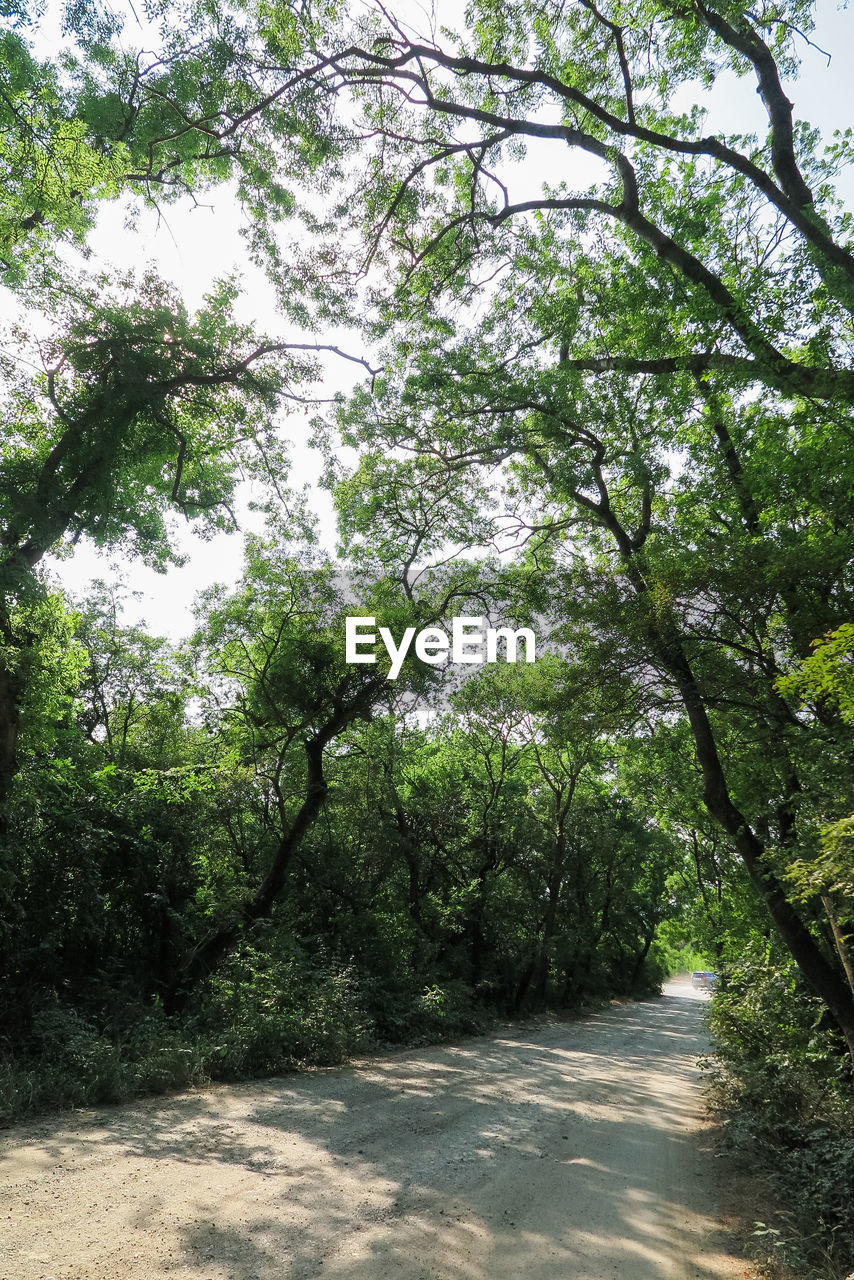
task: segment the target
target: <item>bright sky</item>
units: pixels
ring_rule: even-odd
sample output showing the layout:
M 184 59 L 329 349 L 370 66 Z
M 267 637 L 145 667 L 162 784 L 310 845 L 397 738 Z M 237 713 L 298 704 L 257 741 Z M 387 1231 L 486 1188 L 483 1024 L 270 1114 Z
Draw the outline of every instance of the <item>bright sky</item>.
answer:
M 269 333 L 283 335 L 270 284 L 246 257 L 239 232 L 240 210 L 234 198 L 224 189 L 212 195 L 213 207 L 171 206 L 161 220 L 151 210 L 143 213 L 134 232 L 124 226 L 124 208 L 118 204 L 103 207 L 91 241 L 99 259 L 125 269 L 153 263 L 162 276 L 179 284 L 190 307 L 197 305 L 216 278 L 237 269 L 245 282 L 239 315 Z M 188 532 L 180 537 L 189 565 L 161 576 L 137 564 L 123 565 L 120 573 L 90 547 L 81 544 L 73 558 L 54 565 L 54 572 L 75 595 L 84 591 L 93 577 L 122 577 L 144 598 L 126 612 L 127 621 L 144 618 L 153 632 L 176 639 L 192 630 L 192 601 L 197 591 L 213 582 L 235 582 L 241 568 L 242 538 L 224 534 L 205 543 Z M 854 96 L 851 92 L 851 56 L 854 52 L 854 18 L 831 0 L 819 0 L 813 43 L 831 54 L 830 62 L 820 50 L 803 44 L 801 79 L 787 88 L 797 116 L 819 127 L 827 138 L 854 123 Z M 740 133 L 765 129 L 764 115 L 751 80 L 721 76 L 709 101 L 708 132 Z M 292 441 L 292 485 L 310 484 L 327 544 L 335 544 L 330 498 L 316 487 L 321 458 L 308 446 L 305 417 L 293 414 L 282 423 Z M 525 165 L 512 173 L 512 197 L 525 199 L 525 187 L 533 194 L 544 178 L 554 180 L 555 146 L 546 142 L 530 144 Z M 360 375 L 356 367 L 330 356 L 323 395 L 350 387 Z M 356 354 L 363 354 L 358 338 L 337 333 L 323 338 Z M 451 0 L 442 16 L 451 23 L 462 23 L 462 6 Z M 412 4 L 413 24 L 424 31 L 423 7 Z M 850 174 L 844 194 L 854 208 L 854 178 Z M 573 155 L 574 183 L 585 179 Z M 37 50 L 46 52 L 52 42 L 45 35 Z M 240 513 L 240 519 L 250 525 L 248 513 Z

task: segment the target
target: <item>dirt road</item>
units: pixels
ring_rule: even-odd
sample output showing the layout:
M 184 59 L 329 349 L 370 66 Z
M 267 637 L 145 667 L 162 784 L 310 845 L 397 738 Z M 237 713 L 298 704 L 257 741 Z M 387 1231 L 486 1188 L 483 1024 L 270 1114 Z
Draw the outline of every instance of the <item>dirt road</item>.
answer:
M 721 1169 L 698 1130 L 700 1107 L 697 1056 L 705 1050 L 697 1003 L 689 988 L 673 986 L 661 1000 L 615 1007 L 582 1021 L 520 1029 L 450 1047 L 409 1051 L 338 1069 L 155 1100 L 7 1132 L 0 1142 L 0 1277 L 4 1280 L 304 1280 L 312 1277 L 381 1280 L 715 1280 L 747 1276 L 715 1222 L 715 1183 Z

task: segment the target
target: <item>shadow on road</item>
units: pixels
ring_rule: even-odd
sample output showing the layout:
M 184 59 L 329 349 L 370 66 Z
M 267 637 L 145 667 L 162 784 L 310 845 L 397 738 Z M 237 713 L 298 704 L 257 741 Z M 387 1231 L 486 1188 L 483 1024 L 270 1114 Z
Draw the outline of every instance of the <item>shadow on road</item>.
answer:
M 661 1000 L 615 1007 L 586 1019 L 371 1060 L 351 1069 L 334 1069 L 125 1108 L 77 1129 L 43 1126 L 27 1153 L 38 1165 L 74 1169 L 82 1188 L 90 1164 L 127 1180 L 119 1220 L 129 1239 L 168 1238 L 173 1248 L 148 1273 L 209 1280 L 298 1280 L 319 1275 L 357 1280 L 434 1277 L 450 1280 L 707 1280 L 745 1274 L 727 1250 L 714 1218 L 714 1160 L 698 1132 L 697 1057 L 705 1051 L 698 1000 L 672 989 Z M 109 1280 L 144 1273 L 125 1270 L 118 1250 Z M 15 1151 L 0 1161 L 7 1184 Z M 73 1268 L 62 1276 L 90 1276 Z

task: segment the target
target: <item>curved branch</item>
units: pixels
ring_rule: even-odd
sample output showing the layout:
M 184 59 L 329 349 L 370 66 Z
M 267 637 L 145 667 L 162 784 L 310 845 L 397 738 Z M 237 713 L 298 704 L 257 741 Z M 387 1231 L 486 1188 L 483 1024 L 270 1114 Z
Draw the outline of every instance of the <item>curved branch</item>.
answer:
M 837 243 L 814 210 L 812 195 L 796 164 L 792 132 L 791 107 L 782 90 L 773 57 L 758 36 L 742 50 L 734 41 L 739 35 L 713 11 L 703 8 L 703 16 L 714 31 L 713 18 L 722 28 L 716 34 L 732 31 L 731 45 L 750 58 L 762 78 L 760 87 L 772 124 L 772 157 L 778 182 L 748 157 L 716 138 L 682 139 L 639 125 L 630 106 L 625 121 L 586 94 L 546 72 L 465 56 L 452 56 L 433 46 L 411 43 L 396 57 L 387 57 L 356 47 L 318 64 L 332 68 L 347 84 L 354 73 L 346 68 L 348 59 L 358 60 L 362 67 L 376 67 L 373 83 L 401 77 L 419 85 L 434 109 L 446 109 L 431 91 L 425 76 L 406 70 L 413 60 L 421 68 L 428 62 L 461 76 L 480 75 L 547 89 L 564 101 L 575 105 L 617 135 L 647 143 L 659 149 L 688 156 L 709 156 L 745 176 L 827 261 L 854 281 L 854 255 Z M 521 131 L 537 137 L 566 136 L 561 126 L 535 126 L 534 122 L 525 122 L 528 127 Z M 469 116 L 493 124 L 510 124 L 503 117 L 488 113 Z M 599 148 L 611 150 L 597 139 Z

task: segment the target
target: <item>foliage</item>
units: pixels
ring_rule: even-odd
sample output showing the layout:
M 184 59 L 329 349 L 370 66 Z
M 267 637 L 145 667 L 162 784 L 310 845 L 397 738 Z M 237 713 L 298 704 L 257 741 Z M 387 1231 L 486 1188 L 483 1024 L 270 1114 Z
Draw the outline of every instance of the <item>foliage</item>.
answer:
M 832 789 L 825 783 L 821 796 L 821 807 L 817 816 L 819 848 L 810 857 L 797 860 L 789 869 L 789 879 L 801 898 L 821 894 L 847 932 L 854 924 L 854 819 L 850 812 L 854 799 L 847 784 L 848 756 L 842 755 L 841 774 Z M 817 717 L 826 724 L 823 760 L 826 771 L 831 757 L 839 752 L 839 730 L 835 711 L 846 725 L 854 724 L 854 678 L 852 674 L 852 647 L 854 643 L 854 626 L 844 624 L 833 632 L 813 643 L 811 654 L 778 682 L 783 692 L 814 705 Z M 842 947 L 850 946 L 842 935 Z
M 809 655 L 811 642 L 848 621 L 852 610 L 850 440 L 853 387 L 848 360 L 854 292 L 849 219 L 836 200 L 834 181 L 851 138 L 824 149 L 817 132 L 797 128 L 780 77 L 796 70 L 796 33 L 810 16 L 806 3 L 778 12 L 548 5 L 537 12 L 522 0 L 504 7 L 471 5 L 463 29 L 424 40 L 382 10 L 345 35 L 336 29 L 313 49 L 319 84 L 344 98 L 359 123 L 359 165 L 349 174 L 348 203 L 331 209 L 325 228 L 340 249 L 331 276 L 343 301 L 370 265 L 376 279 L 364 327 L 385 353 L 382 375 L 338 406 L 328 422 L 329 468 L 348 545 L 357 556 L 368 547 L 406 583 L 423 576 L 422 562 L 502 548 L 524 568 L 527 598 L 556 621 L 555 637 L 596 654 L 600 682 L 615 667 L 641 691 L 632 709 L 694 755 L 694 772 L 667 763 L 667 775 L 679 774 L 677 826 L 759 902 L 844 1032 L 854 1060 L 854 979 L 839 946 L 828 952 L 821 933 L 827 908 L 812 885 L 796 888 L 796 868 L 813 856 L 821 810 L 850 758 L 851 732 L 843 723 L 818 735 L 781 692 L 779 677 Z M 759 86 L 759 133 L 706 135 L 702 109 L 676 107 L 677 87 L 696 77 L 710 89 L 723 70 Z M 519 163 L 536 140 L 555 157 L 549 172 L 518 199 Z M 359 453 L 351 471 L 335 456 L 336 434 Z M 836 936 L 848 906 L 832 902 L 828 918 Z
M 455 715 L 425 728 L 383 706 L 384 681 L 342 665 L 339 590 L 327 566 L 301 563 L 259 542 L 250 551 L 244 583 L 235 593 L 213 592 L 200 607 L 202 626 L 185 653 L 118 621 L 116 597 L 101 586 L 72 615 L 55 606 L 72 660 L 29 688 L 64 709 L 62 757 L 43 749 L 33 728 L 15 785 L 7 851 L 9 882 L 2 1012 L 10 1111 L 115 1099 L 144 1090 L 338 1060 L 367 1043 L 433 1040 L 479 1029 L 494 1012 L 585 1000 L 654 986 L 656 970 L 646 969 L 672 846 L 597 776 L 619 700 L 569 711 L 563 695 L 580 676 L 554 660 L 548 672 L 527 667 L 487 671 L 459 691 Z M 305 749 L 331 726 L 318 804 L 305 822 L 305 805 L 315 799 Z M 216 944 L 213 963 L 193 967 Z M 51 1068 L 40 1078 L 37 1065 L 50 1056 Z M 268 892 L 277 873 L 283 888 Z
M 766 1256 L 766 1246 L 805 1280 L 846 1277 L 854 1264 L 854 1226 L 850 1212 L 854 1188 L 854 1109 L 835 1034 L 827 1025 L 820 1002 L 805 989 L 795 969 L 772 950 L 754 946 L 727 975 L 727 984 L 711 1004 L 709 1020 L 718 1059 L 711 1064 L 713 1098 L 726 1125 L 729 1140 L 770 1183 L 780 1210 L 771 1228 L 757 1230 L 757 1251 Z
M 159 1006 L 126 1006 L 121 1027 L 58 1005 L 46 1007 L 35 1017 L 22 1052 L 0 1059 L 0 1126 L 50 1108 L 91 1106 L 126 1101 L 143 1094 L 167 1092 L 219 1080 L 235 1080 L 294 1069 L 299 1066 L 333 1064 L 370 1044 L 369 1022 L 354 996 L 351 973 L 301 968 L 290 962 L 272 966 L 268 958 L 260 957 L 257 972 L 243 964 L 243 974 L 213 990 L 202 1009 L 183 1023 L 167 1018 Z
M 820 1229 L 837 1268 L 850 1266 L 850 1058 L 854 1060 L 851 843 L 852 421 L 853 227 L 835 185 L 853 150 L 850 130 L 828 144 L 794 117 L 788 94 L 813 12 L 807 0 L 762 8 L 473 0 L 454 31 L 423 39 L 383 6 L 353 15 L 336 5 L 161 3 L 148 7 L 145 45 L 88 2 L 68 5 L 63 54 L 38 55 L 38 9 L 14 2 L 0 46 L 0 148 L 11 177 L 0 196 L 0 268 L 21 314 L 8 329 L 0 483 L 0 1047 L 10 1112 L 339 1059 L 362 1046 L 471 1031 L 493 1014 L 650 991 L 671 967 L 702 959 L 725 976 L 711 1016 L 723 1067 L 717 1084 L 738 1136 L 766 1154 L 800 1231 Z M 154 277 L 85 272 L 100 201 L 152 206 L 222 188 L 238 193 L 250 254 L 269 269 L 284 317 L 308 330 L 304 343 L 256 332 L 238 320 L 239 282 L 223 279 L 194 314 L 174 287 Z M 247 539 L 242 581 L 205 593 L 192 641 L 177 647 L 121 622 L 120 596 L 99 585 L 74 609 L 49 585 L 43 563 L 88 539 L 165 571 L 181 557 L 175 515 L 204 535 L 235 527 L 238 484 L 248 476 L 266 529 Z M 463 609 L 543 631 L 545 654 L 533 668 L 492 667 L 462 682 L 410 654 L 397 680 L 345 661 L 343 619 L 354 605 L 390 627 L 437 625 Z M 282 409 L 305 406 L 316 335 L 344 322 L 361 332 L 371 378 L 319 406 L 311 425 L 341 525 L 338 566 L 320 553 L 307 499 L 288 491 Z M 738 131 L 712 133 L 699 100 L 728 76 L 757 89 L 758 116 Z
M 854 722 L 854 663 L 852 659 L 854 648 L 854 624 L 843 624 L 830 634 L 813 642 L 811 654 L 802 661 L 797 669 L 779 680 L 781 692 L 815 701 L 826 700 L 834 704 L 846 720 Z

